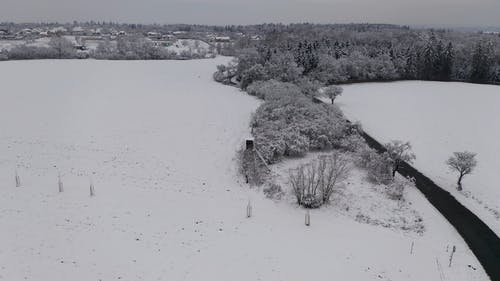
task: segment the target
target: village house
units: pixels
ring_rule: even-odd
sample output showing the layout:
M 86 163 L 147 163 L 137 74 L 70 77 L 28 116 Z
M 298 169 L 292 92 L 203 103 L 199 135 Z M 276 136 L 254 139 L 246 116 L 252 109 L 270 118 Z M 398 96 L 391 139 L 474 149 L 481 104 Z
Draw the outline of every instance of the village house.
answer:
M 67 29 L 61 26 L 60 27 L 56 27 L 49 30 L 48 31 L 48 35 L 63 35 L 67 33 L 68 32 Z
M 215 41 L 218 42 L 230 42 L 231 40 L 232 39 L 228 36 L 217 36 L 216 38 L 215 36 Z
M 77 26 L 73 28 L 71 33 L 73 34 L 71 35 L 80 36 L 85 35 L 85 31 L 82 27 L 78 26 Z
M 160 33 L 156 32 L 147 32 L 147 37 L 153 39 L 161 39 L 162 37 L 162 35 Z

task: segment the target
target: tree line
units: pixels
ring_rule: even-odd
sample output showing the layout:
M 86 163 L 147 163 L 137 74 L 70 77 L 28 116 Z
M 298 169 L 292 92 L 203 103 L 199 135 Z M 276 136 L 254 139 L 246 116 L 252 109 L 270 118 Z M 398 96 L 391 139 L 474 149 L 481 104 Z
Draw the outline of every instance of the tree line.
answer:
M 331 25 L 295 24 L 293 25 L 272 25 L 262 29 L 263 39 L 256 43 L 243 38 L 225 52 L 238 58 L 238 68 L 234 75 L 242 82 L 242 88 L 257 80 L 274 79 L 285 82 L 295 79 L 293 73 L 298 73 L 311 81 L 329 85 L 343 83 L 374 81 L 413 80 L 448 81 L 459 81 L 500 84 L 500 35 L 446 30 L 414 29 L 407 27 L 387 25 Z M 277 68 L 280 72 L 276 73 Z

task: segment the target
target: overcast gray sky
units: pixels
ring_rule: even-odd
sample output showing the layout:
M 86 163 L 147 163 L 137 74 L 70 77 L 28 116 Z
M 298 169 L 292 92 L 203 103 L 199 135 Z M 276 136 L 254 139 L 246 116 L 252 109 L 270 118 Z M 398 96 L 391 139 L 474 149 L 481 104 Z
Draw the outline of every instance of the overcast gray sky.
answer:
M 66 22 L 76 20 L 99 20 L 141 23 L 184 23 L 207 24 L 246 24 L 270 22 L 307 22 L 330 23 L 368 22 L 420 25 L 492 26 L 500 26 L 500 0 L 308 0 L 183 0 L 26 0 L 0 0 L 0 21 L 30 22 L 37 21 L 57 21 Z

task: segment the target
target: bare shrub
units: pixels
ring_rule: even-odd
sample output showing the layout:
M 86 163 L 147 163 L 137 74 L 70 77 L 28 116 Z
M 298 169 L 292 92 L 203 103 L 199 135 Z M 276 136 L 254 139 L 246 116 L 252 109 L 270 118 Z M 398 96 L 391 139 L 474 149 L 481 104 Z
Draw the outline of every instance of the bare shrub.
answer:
M 284 193 L 281 186 L 277 184 L 273 183 L 263 189 L 263 191 L 267 198 L 276 199 L 278 200 L 281 199 Z
M 367 177 L 368 181 L 377 184 L 388 184 L 392 181 L 391 170 L 391 161 L 386 153 L 382 154 L 377 153 L 375 150 L 365 146 L 359 150 L 356 154 L 355 164 L 359 167 L 365 169 L 367 172 Z
M 380 184 L 388 184 L 392 181 L 393 177 L 391 175 L 391 162 L 389 158 L 386 153 L 382 154 L 379 154 L 375 152 L 371 156 L 370 160 L 367 165 L 367 174 L 368 180 L 373 183 Z
M 298 204 L 308 208 L 317 208 L 324 204 L 329 203 L 332 195 L 342 182 L 346 180 L 350 171 L 349 162 L 344 156 L 337 152 L 327 156 L 322 156 L 308 164 L 302 165 L 296 169 L 290 171 L 289 176 L 290 183 Z
M 407 179 L 395 178 L 393 181 L 386 186 L 386 193 L 389 199 L 390 199 L 398 201 L 402 201 L 403 199 L 404 191 L 407 186 L 411 184 Z
M 341 139 L 339 143 L 340 148 L 347 151 L 351 152 L 355 152 L 360 151 L 367 148 L 367 145 L 362 137 L 358 134 L 350 134 Z
M 355 160 L 354 162 L 358 167 L 363 168 L 365 169 L 375 156 L 376 152 L 372 149 L 366 146 L 359 150 L 356 154 Z
M 307 208 L 318 208 L 321 204 L 321 197 L 318 193 L 318 185 L 319 183 L 317 179 L 316 168 L 316 163 L 313 162 L 309 164 L 301 166 L 294 171 L 290 171 L 289 178 L 298 204 L 303 206 Z
M 348 178 L 350 170 L 349 163 L 347 159 L 344 156 L 337 152 L 336 152 L 331 155 L 320 157 L 318 165 L 318 173 L 320 182 L 320 186 L 323 202 L 324 204 L 330 202 L 330 198 L 339 184 L 346 180 Z

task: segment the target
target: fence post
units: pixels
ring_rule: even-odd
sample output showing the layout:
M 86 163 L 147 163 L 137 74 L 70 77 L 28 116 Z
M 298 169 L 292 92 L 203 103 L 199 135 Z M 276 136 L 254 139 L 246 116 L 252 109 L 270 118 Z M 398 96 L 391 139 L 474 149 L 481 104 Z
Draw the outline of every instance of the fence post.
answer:
M 59 192 L 62 193 L 64 191 L 63 184 L 60 173 L 58 175 L 58 184 Z
M 305 219 L 305 224 L 306 226 L 310 226 L 310 216 L 309 209 L 306 210 Z
M 252 206 L 250 201 L 249 199 L 246 210 L 247 218 L 250 218 L 252 215 Z
M 15 179 L 16 187 L 20 187 L 21 185 L 20 177 L 19 176 L 17 170 L 15 172 Z
M 456 250 L 456 246 L 453 246 L 450 257 L 449 263 L 449 267 L 451 267 L 452 263 L 453 256 Z
M 90 195 L 91 197 L 95 196 L 94 185 L 92 179 L 90 179 Z

